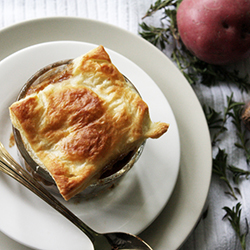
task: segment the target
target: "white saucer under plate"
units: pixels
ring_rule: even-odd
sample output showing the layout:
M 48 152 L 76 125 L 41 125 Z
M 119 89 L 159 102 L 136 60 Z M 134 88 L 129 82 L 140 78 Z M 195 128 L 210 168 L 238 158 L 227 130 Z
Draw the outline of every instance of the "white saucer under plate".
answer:
M 159 87 L 155 89 L 165 96 L 175 116 L 179 129 L 181 150 L 180 167 L 178 178 L 173 193 L 168 201 L 166 194 L 167 204 L 154 222 L 140 234 L 155 250 L 177 249 L 185 240 L 194 227 L 199 218 L 206 200 L 210 184 L 211 174 L 211 149 L 209 133 L 203 112 L 195 93 L 180 72 L 166 56 L 156 48 L 138 36 L 117 27 L 97 21 L 87 19 L 67 17 L 37 19 L 24 22 L 11 26 L 0 31 L 0 47 L 1 51 L 0 60 L 20 49 L 43 42 L 64 40 L 79 41 L 96 44 L 100 44 L 123 55 L 141 68 Z M 1 175 L 0 177 L 5 187 L 9 189 L 9 193 L 2 198 L 3 203 L 12 202 L 15 196 L 14 205 L 8 207 L 9 220 L 20 225 L 25 221 L 22 211 L 27 209 L 31 206 L 36 210 L 42 210 L 44 218 L 26 225 L 29 230 L 34 230 L 30 236 L 19 225 L 17 228 L 8 226 L 11 238 L 15 233 L 19 238 L 14 238 L 25 244 L 24 240 L 30 237 L 35 245 L 44 240 L 38 229 L 42 228 L 49 238 L 49 242 L 57 240 L 58 235 L 65 235 L 65 231 L 74 233 L 60 238 L 60 243 L 65 244 L 66 249 L 70 244 L 70 249 L 86 249 L 90 244 L 79 230 L 63 219 L 41 201 L 5 176 Z M 131 177 L 126 179 L 123 185 L 130 185 L 129 190 L 124 190 L 119 199 L 124 200 L 131 198 L 133 203 L 132 207 L 137 207 L 137 202 L 142 202 L 134 197 L 132 191 L 141 186 L 134 183 L 140 183 L 131 170 Z M 146 214 L 155 207 L 160 208 L 159 204 L 150 203 L 141 210 L 142 214 Z M 93 226 L 97 218 L 93 212 L 86 222 Z M 61 227 L 55 232 L 48 221 L 53 213 L 52 223 L 54 227 L 59 222 Z M 100 201 L 99 207 L 107 212 L 110 205 Z M 13 92 L 7 92 L 2 100 L 10 100 L 14 96 Z M 122 213 L 129 207 L 120 206 L 118 214 L 113 213 L 112 217 Z M 133 228 L 132 232 L 143 230 L 142 224 Z M 9 123 L 6 114 L 1 118 L 1 123 Z M 161 200 L 164 195 L 165 189 L 163 193 L 154 192 L 158 195 L 157 199 Z M 84 216 L 88 212 L 76 209 L 78 214 Z M 161 178 L 160 173 L 154 173 L 150 178 Z M 108 224 L 102 224 L 97 226 L 108 229 Z M 3 103 L 1 110 L 8 105 L 8 101 Z M 70 203 L 70 208 L 81 207 Z M 6 233 L 6 228 L 0 225 L 0 229 Z M 23 204 L 22 210 L 18 210 L 19 203 Z M 141 192 L 141 198 L 145 198 L 147 194 Z M 138 169 L 144 165 L 138 161 Z M 166 155 L 169 150 L 161 149 Z M 6 124 L 2 129 L 9 129 Z M 31 213 L 31 220 L 36 220 Z M 11 241 L 12 245 L 21 246 Z M 166 176 L 167 172 L 163 171 L 162 175 Z M 119 227 L 125 228 L 127 223 Z M 57 249 L 51 245 L 49 249 Z M 132 193 L 132 197 L 125 193 Z M 7 86 L 9 82 L 1 85 Z M 95 208 L 94 202 L 92 206 L 91 208 Z M 135 216 L 129 219 L 133 221 Z M 167 167 L 168 162 L 164 162 Z M 5 236 L 1 234 L 1 239 Z M 10 238 L 5 241 L 10 242 Z

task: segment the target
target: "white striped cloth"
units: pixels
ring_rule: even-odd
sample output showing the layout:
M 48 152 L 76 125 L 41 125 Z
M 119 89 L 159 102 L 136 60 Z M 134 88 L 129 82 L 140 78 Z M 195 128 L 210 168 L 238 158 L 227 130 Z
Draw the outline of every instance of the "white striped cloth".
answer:
M 151 4 L 156 1 L 151 0 L 0 0 L 0 29 L 22 21 L 41 17 L 58 16 L 74 16 L 95 19 L 116 25 L 133 33 L 138 34 L 139 27 L 138 25 Z M 226 206 L 231 207 L 235 205 L 236 201 L 223 194 L 227 187 L 215 176 L 213 176 L 210 190 L 207 201 L 208 213 L 206 218 L 202 219 L 180 250 L 230 250 L 241 249 L 239 241 L 234 231 L 227 220 L 222 220 L 225 213 L 222 207 Z M 202 85 L 195 85 L 194 89 L 201 103 L 209 105 L 219 111 L 223 112 L 224 106 L 226 106 L 226 99 L 233 91 L 235 101 L 243 101 L 250 99 L 248 94 L 240 92 L 235 86 L 223 84 L 209 88 Z M 229 162 L 239 167 L 247 169 L 247 167 L 241 151 L 235 149 L 233 145 L 237 138 L 234 132 L 230 132 L 225 135 L 220 146 L 227 149 Z M 242 204 L 242 232 L 246 231 L 245 218 L 250 222 L 250 201 L 249 197 L 250 191 L 250 185 L 249 181 L 243 181 L 240 185 L 242 196 L 239 200 Z M 22 246 L 1 233 L 0 234 L 0 250 L 7 250 L 11 249 L 28 250 L 29 248 Z M 236 65 L 243 73 L 249 71 L 249 62 L 245 61 Z M 159 25 L 160 21 L 155 16 L 147 19 L 148 24 Z M 234 131 L 233 124 L 229 121 L 227 124 L 229 131 Z M 250 249 L 250 237 L 248 234 L 247 239 L 247 249 Z

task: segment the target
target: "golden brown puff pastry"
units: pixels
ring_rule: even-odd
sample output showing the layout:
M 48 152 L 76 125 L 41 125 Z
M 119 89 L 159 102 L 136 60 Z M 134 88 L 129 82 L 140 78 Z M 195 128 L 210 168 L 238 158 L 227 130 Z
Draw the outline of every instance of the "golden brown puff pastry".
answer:
M 67 200 L 83 190 L 98 178 L 104 167 L 115 159 L 137 147 L 148 137 L 157 138 L 166 132 L 169 125 L 161 122 L 154 123 L 150 120 L 148 106 L 113 64 L 103 46 L 99 46 L 86 54 L 73 60 L 64 76 L 54 77 L 50 84 L 45 83 L 43 87 L 33 90 L 23 99 L 12 104 L 10 108 L 10 116 L 13 124 L 20 132 L 28 151 L 36 162 L 46 169 L 52 176 L 62 196 Z

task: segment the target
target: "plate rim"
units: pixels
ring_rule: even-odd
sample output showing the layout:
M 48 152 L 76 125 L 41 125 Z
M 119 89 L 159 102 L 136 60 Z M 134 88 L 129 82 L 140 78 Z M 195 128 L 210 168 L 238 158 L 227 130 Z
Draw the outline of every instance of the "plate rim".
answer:
M 143 43 L 143 46 L 153 51 L 156 55 L 155 57 L 161 58 L 161 61 L 168 61 L 173 64 L 170 59 L 155 47 L 147 42 L 143 39 L 137 35 L 126 30 L 116 26 L 112 24 L 108 24 L 98 20 L 86 18 L 78 17 L 74 17 L 59 16 L 55 17 L 44 17 L 27 20 L 11 25 L 7 26 L 0 30 L 0 34 L 13 31 L 19 27 L 30 25 L 36 23 L 62 21 L 70 22 L 74 21 L 79 22 L 91 22 L 96 24 L 103 25 L 107 28 L 118 30 L 121 32 L 138 41 Z M 172 246 L 178 246 L 182 245 L 192 231 L 202 212 L 202 210 L 205 204 L 209 189 L 211 180 L 212 158 L 207 157 L 207 172 L 210 172 L 210 174 L 206 179 L 206 186 L 203 190 L 203 196 L 198 208 L 199 212 L 193 220 L 192 225 L 190 225 L 187 231 L 180 237 L 182 239 L 176 240 L 179 242 L 172 242 Z M 182 78 L 182 82 L 185 82 L 185 86 L 186 90 L 188 89 L 189 93 L 193 93 L 192 95 L 196 100 L 196 106 L 199 102 L 191 87 L 184 77 L 185 76 L 179 77 Z M 142 234 L 142 235 L 149 238 L 153 243 L 155 241 L 151 238 L 149 234 L 152 231 L 146 229 Z M 204 141 L 208 144 L 209 135 L 208 128 L 204 127 L 205 137 Z M 210 147 L 206 144 L 206 149 L 210 152 L 207 152 L 207 156 L 209 155 L 211 156 L 211 146 L 209 142 Z M 159 224 L 159 220 L 155 224 L 154 221 L 150 227 L 154 227 Z M 181 143 L 181 148 L 182 154 L 181 159 L 186 155 L 183 156 L 183 151 L 184 149 Z M 175 190 L 170 199 L 174 200 Z M 155 81 L 153 76 L 146 71 L 149 76 Z M 164 209 L 164 210 L 168 210 L 168 203 Z M 183 161 L 181 161 L 180 172 L 182 169 L 182 165 Z M 133 60 L 139 67 L 142 66 Z M 165 88 L 163 92 L 161 85 L 161 89 L 165 96 Z M 202 122 L 204 126 L 204 116 Z M 112 47 L 108 46 L 110 49 L 114 49 Z M 130 56 L 127 58 L 131 60 Z M 161 216 L 166 213 L 158 215 Z M 145 71 L 144 67 L 141 68 Z M 51 39 L 46 41 L 52 41 Z M 81 41 L 80 39 L 75 41 Z M 197 108 L 201 110 L 201 107 Z M 178 119 L 176 124 L 178 125 Z M 178 190 L 178 187 L 174 188 Z M 30 45 L 29 43 L 26 47 Z M 183 139 L 181 137 L 181 142 Z M 14 52 L 12 51 L 10 54 Z M 178 126 L 180 130 L 180 126 Z M 1 45 L 1 38 L 0 43 Z M 119 51 L 116 52 L 120 53 Z

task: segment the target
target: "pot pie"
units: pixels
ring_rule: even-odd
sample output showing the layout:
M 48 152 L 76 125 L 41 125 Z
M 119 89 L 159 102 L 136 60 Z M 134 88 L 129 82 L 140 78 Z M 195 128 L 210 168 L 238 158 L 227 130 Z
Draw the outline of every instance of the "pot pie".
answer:
M 57 72 L 52 76 L 45 79 L 37 86 L 31 87 L 24 98 L 13 103 L 9 108 L 12 125 L 20 132 L 24 144 L 28 152 L 39 166 L 47 170 L 54 180 L 59 191 L 65 200 L 68 200 L 97 180 L 106 168 L 114 163 L 119 159 L 137 148 L 148 138 L 158 138 L 168 130 L 169 124 L 162 122 L 151 122 L 148 106 L 141 98 L 139 94 L 112 63 L 110 57 L 102 45 L 79 57 L 72 60 L 62 72 Z

